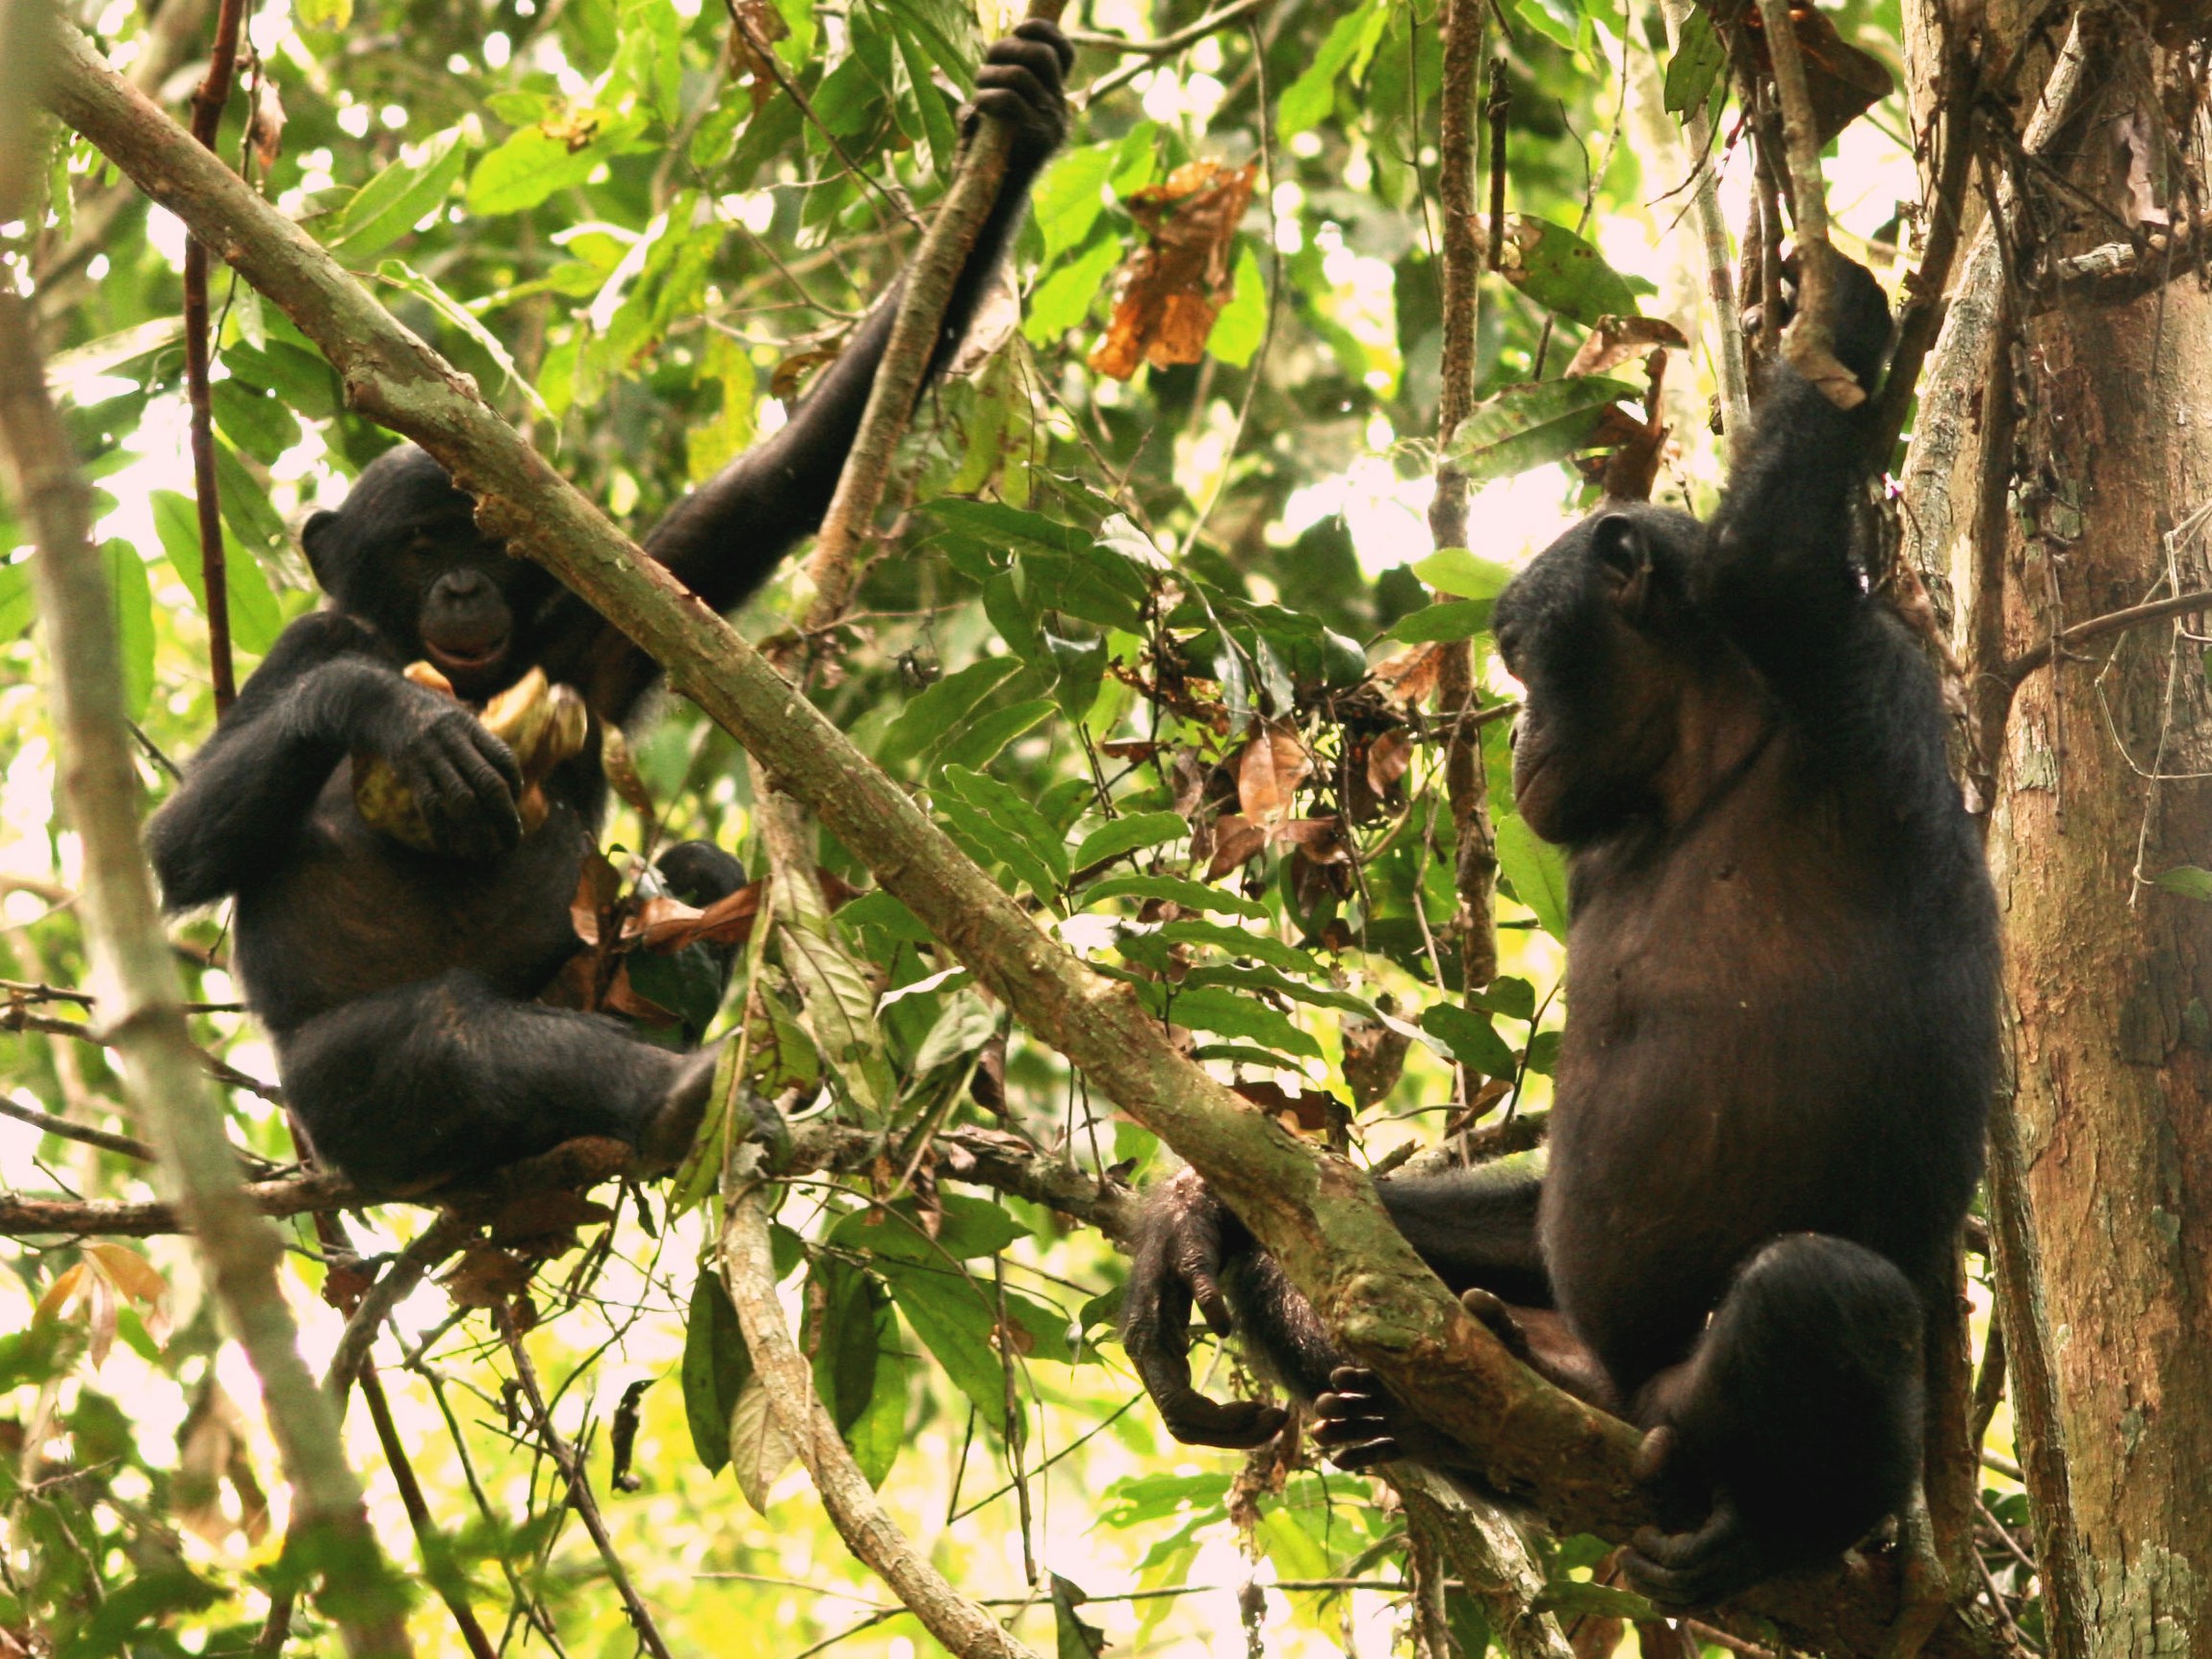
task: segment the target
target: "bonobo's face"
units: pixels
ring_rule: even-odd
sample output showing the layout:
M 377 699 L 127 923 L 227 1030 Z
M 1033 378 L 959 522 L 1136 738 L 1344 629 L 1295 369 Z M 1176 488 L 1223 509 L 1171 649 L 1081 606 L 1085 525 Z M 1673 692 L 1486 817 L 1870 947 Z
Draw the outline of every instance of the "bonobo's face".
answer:
M 1616 502 L 1593 514 L 1548 548 L 1501 595 L 1493 614 L 1494 636 L 1505 665 L 1525 688 L 1524 709 L 1515 726 L 1513 774 L 1516 810 L 1546 841 L 1574 846 L 1608 832 L 1652 804 L 1654 779 L 1673 748 L 1676 707 L 1684 673 L 1675 636 L 1682 612 L 1683 563 L 1701 531 L 1694 519 L 1663 509 Z
M 339 511 L 311 517 L 302 537 L 320 582 L 345 610 L 374 625 L 407 660 L 427 659 L 470 701 L 479 700 L 508 685 L 528 667 L 534 652 L 533 625 L 557 589 L 550 575 L 527 561 L 511 557 L 476 528 L 471 502 L 425 453 L 406 445 L 371 463 Z

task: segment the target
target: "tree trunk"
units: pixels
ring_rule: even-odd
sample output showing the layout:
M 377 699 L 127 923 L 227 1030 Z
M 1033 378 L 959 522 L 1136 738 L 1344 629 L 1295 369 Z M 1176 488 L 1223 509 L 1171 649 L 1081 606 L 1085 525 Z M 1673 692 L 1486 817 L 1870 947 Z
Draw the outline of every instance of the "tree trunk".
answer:
M 2082 1648 L 2114 1659 L 2212 1652 L 2212 907 L 2147 883 L 2174 865 L 2212 866 L 2212 782 L 2144 775 L 2212 773 L 2212 701 L 2196 616 L 2109 635 L 2024 676 L 2011 701 L 1975 697 L 1996 782 L 1989 848 L 2008 932 L 2018 1085 L 2011 1111 L 2030 1224 L 2017 1239 L 2038 1254 L 2064 1471 L 2037 1477 L 2028 1421 L 2021 1442 L 2046 1546 L 2057 1509 L 2070 1509 L 2078 1561 Z M 2002 603 L 1975 640 L 1976 594 L 1962 595 L 1959 646 L 1979 694 L 1998 652 L 2016 658 L 2061 629 L 2173 591 L 2205 588 L 2212 564 L 2201 526 L 2166 540 L 2212 497 L 2212 299 L 2186 279 L 2126 305 L 2048 307 L 2016 288 L 2026 319 L 2008 368 L 1981 381 L 1993 406 L 2010 385 L 2018 436 L 1992 458 L 2013 464 L 2010 503 L 1985 518 L 2001 535 Z M 2075 253 L 2137 218 L 2128 182 L 2128 123 L 2146 150 L 2164 118 L 2153 89 L 2176 69 L 2128 38 L 2132 24 L 2098 36 L 2078 110 L 2047 152 L 2083 195 L 2043 198 L 2026 228 L 2067 236 L 2055 252 Z M 1993 62 L 2032 47 L 2023 22 L 1990 9 Z M 1939 27 L 1941 7 L 1914 0 L 1907 34 L 1924 44 Z M 1985 479 L 1953 487 L 1964 542 Z M 1976 561 L 1928 549 L 1971 590 Z M 2017 119 L 2027 125 L 2039 76 L 2023 77 Z M 2008 1339 L 2035 1312 L 2020 1295 L 2008 1310 Z M 2169 138 L 2200 160 L 2201 145 L 2178 131 Z M 2033 269 L 2033 233 L 2017 253 Z M 2091 198 L 2114 217 L 2081 211 Z

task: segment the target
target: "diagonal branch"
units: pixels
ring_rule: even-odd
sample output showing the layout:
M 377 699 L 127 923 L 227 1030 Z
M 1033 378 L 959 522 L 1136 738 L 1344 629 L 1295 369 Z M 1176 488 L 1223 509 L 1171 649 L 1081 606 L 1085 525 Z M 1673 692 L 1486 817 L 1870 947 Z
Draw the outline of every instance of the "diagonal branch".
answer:
M 730 626 L 636 548 L 486 406 L 471 383 L 399 325 L 311 241 L 112 73 L 82 36 L 68 32 L 51 101 L 60 113 L 291 317 L 338 369 L 355 410 L 423 444 L 476 500 L 481 524 L 549 569 L 668 669 L 673 684 L 742 743 L 1044 1042 L 1056 1047 L 1105 1095 L 1186 1157 L 1271 1250 L 1346 1342 L 1413 1409 L 1461 1441 L 1499 1489 L 1521 1495 L 1557 1530 L 1625 1538 L 1649 1518 L 1632 1475 L 1636 1435 L 1626 1425 L 1543 1384 L 1465 1314 L 1390 1222 L 1366 1176 L 1346 1161 L 1318 1154 L 1175 1050 L 1130 988 L 1097 975 L 1057 944 L 931 822 L 927 815 Z M 1896 1605 L 1895 1573 L 1885 1561 L 1858 1560 L 1821 1575 L 1767 1585 L 1741 1608 L 1772 1619 L 1792 1646 L 1849 1655 L 1876 1653 Z M 1927 1651 L 1959 1659 L 1994 1652 L 1987 1622 L 1964 1611 L 1945 1616 Z

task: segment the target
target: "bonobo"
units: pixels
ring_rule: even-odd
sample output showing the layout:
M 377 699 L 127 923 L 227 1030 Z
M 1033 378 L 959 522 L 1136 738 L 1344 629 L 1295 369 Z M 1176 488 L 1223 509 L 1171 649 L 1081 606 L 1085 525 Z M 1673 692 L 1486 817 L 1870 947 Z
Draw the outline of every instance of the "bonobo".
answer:
M 630 1141 L 649 1167 L 673 1163 L 688 1144 L 705 1103 L 712 1058 L 654 1047 L 614 1020 L 534 1003 L 578 946 L 569 908 L 607 795 L 599 736 L 634 716 L 657 674 L 650 658 L 538 566 L 510 556 L 476 528 L 471 501 L 422 450 L 401 447 L 369 465 L 342 507 L 306 523 L 304 548 L 330 603 L 284 631 L 149 827 L 150 850 L 171 909 L 237 896 L 234 957 L 249 1006 L 273 1036 L 287 1099 L 322 1161 L 375 1190 L 412 1189 L 482 1171 L 582 1134 Z M 676 505 L 643 545 L 706 602 L 725 612 L 748 598 L 825 513 L 870 391 L 896 308 L 887 297 L 779 432 Z M 1052 25 L 1029 20 L 991 47 L 977 78 L 976 108 L 1011 121 L 1017 135 L 1004 187 L 953 294 L 937 361 L 956 347 L 1020 221 L 1032 179 L 1065 132 L 1062 79 L 1073 53 Z M 460 701 L 412 682 L 402 670 L 425 658 L 466 702 L 480 702 L 535 670 L 579 693 L 590 715 L 586 741 L 533 790 L 527 830 L 515 757 Z M 373 828 L 355 807 L 354 767 L 381 763 L 419 808 L 426 852 Z M 691 843 L 663 856 L 662 877 L 681 898 L 708 903 L 744 880 L 734 858 Z
M 1975 1184 L 1997 1056 L 1996 922 L 1992 890 L 1946 758 L 1936 676 L 1903 625 L 1868 594 L 1857 560 L 1869 424 L 1783 366 L 1710 524 L 1645 504 L 1604 506 L 1550 547 L 1502 593 L 1493 617 L 1499 651 L 1527 693 L 1512 759 L 1517 810 L 1570 858 L 1569 1019 L 1559 1053 L 1545 1174 L 1480 1169 L 1383 1181 L 1382 1202 L 1428 1264 L 1540 1372 L 1645 1430 L 1637 1466 L 1662 1524 L 1639 1533 L 1626 1561 L 1633 1583 L 1666 1605 L 1709 1603 L 1774 1573 L 1832 1559 L 1907 1500 L 1919 1468 L 1924 1314 L 1948 1289 L 1955 1239 Z M 1211 1401 L 1192 1389 L 1186 1331 L 1194 1298 L 1216 1332 L 1237 1331 L 1283 1384 L 1318 1405 L 1317 1440 L 1346 1468 L 1409 1455 L 1451 1468 L 1453 1444 L 1397 1406 L 1371 1372 L 1344 1365 L 1316 1318 L 1245 1230 L 1187 1171 L 1149 1198 L 1126 1300 L 1126 1348 L 1173 1434 L 1196 1443 L 1255 1445 L 1282 1424 L 1273 1407 Z M 1876 374 L 1889 331 L 1888 306 L 1866 271 L 1837 262 L 1836 355 L 1865 385 Z

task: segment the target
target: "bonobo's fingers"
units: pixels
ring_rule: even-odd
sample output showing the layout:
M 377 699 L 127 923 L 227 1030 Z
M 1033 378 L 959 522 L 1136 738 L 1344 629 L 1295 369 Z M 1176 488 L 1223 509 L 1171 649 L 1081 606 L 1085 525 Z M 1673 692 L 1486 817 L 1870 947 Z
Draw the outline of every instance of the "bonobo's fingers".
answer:
M 1017 150 L 1028 160 L 1039 161 L 1057 147 L 1065 136 L 1067 115 L 1061 83 L 1074 54 L 1055 24 L 1032 18 L 991 45 L 977 75 L 971 109 L 1004 119 L 1014 126 Z
M 1652 1526 L 1638 1530 L 1620 1561 L 1631 1586 L 1663 1608 L 1680 1609 L 1710 1605 L 1769 1576 L 1768 1555 L 1733 1507 L 1723 1499 L 1696 1531 L 1669 1534 Z
M 496 856 L 516 845 L 523 831 L 517 804 L 521 780 L 510 749 L 465 709 L 450 702 L 431 715 L 399 755 L 391 756 L 394 767 L 419 804 L 436 843 L 452 855 L 478 860 Z

